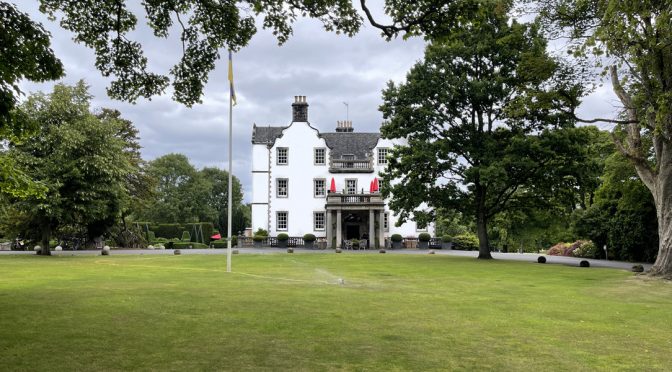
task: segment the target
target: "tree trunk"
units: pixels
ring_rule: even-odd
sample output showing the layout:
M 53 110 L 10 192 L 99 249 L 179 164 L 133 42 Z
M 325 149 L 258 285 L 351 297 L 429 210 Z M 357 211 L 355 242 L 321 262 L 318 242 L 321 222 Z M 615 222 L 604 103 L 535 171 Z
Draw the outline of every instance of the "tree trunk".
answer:
M 485 191 L 478 184 L 476 187 L 477 209 L 477 233 L 479 241 L 479 252 L 478 259 L 491 259 L 493 258 L 490 251 L 489 243 L 487 233 L 487 219 L 485 209 Z
M 655 189 L 653 191 L 658 220 L 659 245 L 658 256 L 652 268 L 648 273 L 653 276 L 659 276 L 672 279 L 672 144 L 665 144 L 659 160 L 659 171 L 655 180 Z
M 41 226 L 41 245 L 42 249 L 37 253 L 40 255 L 47 255 L 47 256 L 51 255 L 49 244 L 50 239 L 51 235 L 51 227 L 49 223 L 50 222 L 44 222 Z

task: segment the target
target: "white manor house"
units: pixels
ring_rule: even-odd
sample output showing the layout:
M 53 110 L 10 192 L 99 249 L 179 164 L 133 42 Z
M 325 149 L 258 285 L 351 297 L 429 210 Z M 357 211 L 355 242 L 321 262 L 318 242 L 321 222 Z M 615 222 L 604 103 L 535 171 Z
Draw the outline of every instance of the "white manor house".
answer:
M 377 133 L 360 133 L 353 131 L 352 121 L 338 121 L 335 132 L 321 133 L 308 122 L 308 104 L 305 96 L 296 96 L 292 108 L 292 122 L 287 126 L 253 126 L 252 141 L 253 160 L 252 165 L 253 188 L 252 197 L 252 231 L 262 228 L 269 231 L 270 237 L 284 232 L 291 236 L 302 236 L 309 232 L 320 238 L 326 238 L 327 246 L 342 245 L 344 240 L 356 239 L 371 242 L 370 247 L 385 241 L 390 235 L 397 233 L 405 237 L 416 236 L 422 232 L 433 233 L 433 224 L 422 230 L 413 222 L 406 222 L 397 228 L 395 214 L 388 209 L 386 202 L 377 191 L 371 191 L 371 183 L 384 170 L 389 149 L 402 142 L 384 139 Z

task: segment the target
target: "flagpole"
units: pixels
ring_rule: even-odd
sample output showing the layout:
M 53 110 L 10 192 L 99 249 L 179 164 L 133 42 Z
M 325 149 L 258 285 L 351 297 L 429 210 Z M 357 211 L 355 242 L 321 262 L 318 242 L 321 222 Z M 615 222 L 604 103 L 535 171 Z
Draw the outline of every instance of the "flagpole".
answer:
M 233 98 L 232 83 L 230 86 L 229 113 L 229 125 L 228 148 L 228 201 L 227 224 L 227 272 L 231 272 L 232 248 L 232 116 Z M 231 68 L 232 64 L 231 57 L 231 53 L 229 50 L 229 70 L 231 75 Z

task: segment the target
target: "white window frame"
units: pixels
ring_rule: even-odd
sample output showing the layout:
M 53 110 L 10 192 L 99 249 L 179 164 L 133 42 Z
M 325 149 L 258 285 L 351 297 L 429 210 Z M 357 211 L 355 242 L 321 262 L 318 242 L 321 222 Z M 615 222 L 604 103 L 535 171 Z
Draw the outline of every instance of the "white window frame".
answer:
M 288 198 L 289 193 L 289 189 L 288 185 L 289 183 L 289 179 L 287 178 L 276 178 L 276 197 L 279 198 Z M 281 181 L 285 181 L 285 192 L 283 196 L 281 193 L 281 188 L 280 183 Z
M 288 158 L 289 148 L 285 147 L 280 147 L 276 148 L 276 164 L 279 165 L 288 165 Z M 281 162 L 281 152 L 284 151 L 284 162 Z
M 276 214 L 276 230 L 279 231 L 287 231 L 288 229 L 288 211 L 277 211 Z M 280 215 L 284 214 L 284 227 L 283 229 L 280 225 L 280 220 L 281 222 Z
M 377 161 L 379 165 L 384 165 L 388 164 L 387 157 L 389 153 L 389 148 L 385 147 L 381 147 L 377 149 Z M 384 155 L 382 157 L 381 155 L 384 151 Z
M 325 230 L 326 224 L 326 213 L 323 211 L 318 211 L 313 213 L 313 227 L 315 231 L 321 231 Z M 318 217 L 317 219 L 318 214 L 322 216 L 322 227 L 318 227 L 317 223 Z
M 326 165 L 326 148 L 314 148 L 314 165 L 319 165 L 317 166 Z M 322 161 L 320 162 L 318 162 L 318 151 L 320 151 L 321 149 L 322 155 Z
M 345 190 L 346 194 L 357 194 L 358 179 L 354 178 L 350 178 L 345 180 Z M 354 181 L 354 192 L 350 192 L 349 186 L 348 185 L 349 181 Z
M 324 178 L 317 178 L 313 179 L 313 190 L 314 198 L 325 198 L 326 196 L 326 179 Z M 322 183 L 321 194 L 318 194 L 318 190 L 317 183 L 318 181 L 322 181 Z

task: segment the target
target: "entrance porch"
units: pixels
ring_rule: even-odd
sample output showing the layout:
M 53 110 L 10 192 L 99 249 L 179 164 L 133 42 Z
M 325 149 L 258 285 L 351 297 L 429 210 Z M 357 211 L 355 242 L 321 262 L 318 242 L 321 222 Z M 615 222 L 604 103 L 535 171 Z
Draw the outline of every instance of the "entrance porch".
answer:
M 367 248 L 380 248 L 384 246 L 384 203 L 382 198 L 378 193 L 366 194 L 351 194 L 329 193 L 327 197 L 326 210 L 326 230 L 327 244 L 328 248 L 343 247 L 346 240 L 366 240 Z

